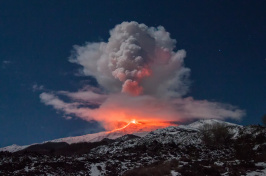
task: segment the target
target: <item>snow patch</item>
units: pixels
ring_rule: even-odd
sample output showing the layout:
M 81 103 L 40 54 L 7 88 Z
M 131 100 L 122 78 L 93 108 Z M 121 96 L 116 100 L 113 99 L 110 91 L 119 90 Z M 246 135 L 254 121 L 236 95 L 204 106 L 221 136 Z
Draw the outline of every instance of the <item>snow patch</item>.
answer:
M 180 176 L 182 175 L 178 172 L 172 170 L 171 173 L 172 176 Z

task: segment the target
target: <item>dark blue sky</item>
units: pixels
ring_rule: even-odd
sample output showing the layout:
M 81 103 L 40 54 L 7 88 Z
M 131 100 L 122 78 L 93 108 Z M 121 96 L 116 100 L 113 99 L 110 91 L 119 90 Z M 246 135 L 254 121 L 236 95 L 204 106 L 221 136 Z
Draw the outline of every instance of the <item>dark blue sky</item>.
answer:
M 266 31 L 266 1 L 243 0 L 239 1 L 192 1 L 188 0 L 180 1 L 84 1 L 79 0 L 73 1 L 35 1 L 9 0 L 11 1 L 0 1 L 0 147 L 15 143 L 21 145 L 74 135 L 80 135 L 104 130 L 95 122 L 86 122 L 79 119 L 64 120 L 62 113 L 57 113 L 53 108 L 40 103 L 39 92 L 32 89 L 33 84 L 41 85 L 50 90 L 62 90 L 75 91 L 89 82 L 95 86 L 94 78 L 74 76 L 79 66 L 68 62 L 68 58 L 71 54 L 72 46 L 76 44 L 81 45 L 88 41 L 92 42 L 105 41 L 109 38 L 109 30 L 123 21 L 135 21 L 151 26 L 163 25 L 171 34 L 171 38 L 177 39 L 177 49 L 184 49 L 188 52 L 184 64 L 192 70 L 191 76 L 192 84 L 189 95 L 197 99 L 206 99 L 235 105 L 245 110 L 247 114 L 239 123 L 244 125 L 261 123 L 261 116 L 266 113 Z

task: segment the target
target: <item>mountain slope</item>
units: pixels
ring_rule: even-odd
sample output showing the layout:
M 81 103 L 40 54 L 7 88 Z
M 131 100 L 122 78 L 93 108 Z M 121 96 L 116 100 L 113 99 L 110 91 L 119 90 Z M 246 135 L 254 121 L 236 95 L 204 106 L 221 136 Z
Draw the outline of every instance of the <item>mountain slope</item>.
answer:
M 6 152 L 14 152 L 22 150 L 30 146 L 31 145 L 19 146 L 15 144 L 13 144 L 13 145 L 1 148 L 0 149 L 0 153 L 1 151 Z
M 147 128 L 144 126 L 140 126 L 136 124 L 132 123 L 127 126 L 127 128 L 120 130 L 108 132 L 102 132 L 91 134 L 84 135 L 80 136 L 72 137 L 61 138 L 53 140 L 43 142 L 43 143 L 50 142 L 65 142 L 69 144 L 84 142 L 97 142 L 102 140 L 105 138 L 111 139 L 115 139 L 123 136 L 127 134 L 132 134 L 141 137 L 143 137 L 153 130 L 155 130 L 153 133 L 157 133 L 159 132 L 166 133 L 169 131 L 177 129 L 178 130 L 184 129 L 191 130 L 196 130 L 196 131 L 203 127 L 205 125 L 222 124 L 231 127 L 236 127 L 231 129 L 233 130 L 237 130 L 233 132 L 235 133 L 236 135 L 241 127 L 242 126 L 234 124 L 214 119 L 208 119 L 206 120 L 200 120 L 195 122 L 188 125 L 181 125 L 177 127 L 168 127 L 161 130 L 157 130 L 155 129 L 160 129 L 163 127 L 161 126 L 156 126 Z M 14 145 L 9 146 L 2 148 L 0 148 L 0 151 L 4 151 L 15 152 L 22 150 L 30 146 L 30 145 L 23 146 L 19 146 L 14 144 Z
M 212 120 L 203 120 L 187 125 L 173 126 L 155 130 L 142 137 L 138 137 L 133 135 L 127 135 L 111 140 L 103 139 L 101 142 L 72 144 L 62 153 L 67 152 L 71 153 L 73 147 L 77 152 L 67 155 L 60 155 L 60 148 L 58 153 L 53 151 L 47 154 L 43 154 L 39 152 L 18 152 L 12 153 L 4 152 L 0 152 L 0 175 L 80 175 L 123 175 L 127 176 L 144 174 L 149 175 L 202 175 L 247 175 L 249 174 L 260 175 L 266 174 L 266 128 L 259 126 L 241 126 L 220 121 Z M 230 133 L 230 138 L 213 138 L 214 142 L 208 143 L 203 137 L 206 124 L 212 125 L 214 131 L 208 127 L 211 136 L 216 135 L 217 131 L 221 134 Z M 85 152 L 78 152 L 80 148 L 85 149 Z
M 158 126 L 148 127 L 148 128 L 139 124 L 129 123 L 126 128 L 124 128 L 120 130 L 107 131 L 91 134 L 84 135 L 80 136 L 72 137 L 61 138 L 43 142 L 43 143 L 52 142 L 65 142 L 69 144 L 71 144 L 83 142 L 98 142 L 104 139 L 104 138 L 111 139 L 115 139 L 123 136 L 127 134 L 132 134 L 137 136 L 142 137 L 146 135 L 151 131 L 160 128 L 164 127 L 159 125 Z M 30 146 L 30 145 L 23 146 L 19 146 L 15 144 L 13 145 L 2 148 L 0 148 L 0 151 L 16 152 L 24 149 Z
M 207 119 L 203 120 L 199 120 L 186 126 L 187 127 L 195 129 L 199 129 L 205 126 L 206 125 L 212 125 L 219 124 L 227 126 L 236 127 L 236 126 L 241 127 L 240 125 L 235 124 L 219 120 L 213 119 Z

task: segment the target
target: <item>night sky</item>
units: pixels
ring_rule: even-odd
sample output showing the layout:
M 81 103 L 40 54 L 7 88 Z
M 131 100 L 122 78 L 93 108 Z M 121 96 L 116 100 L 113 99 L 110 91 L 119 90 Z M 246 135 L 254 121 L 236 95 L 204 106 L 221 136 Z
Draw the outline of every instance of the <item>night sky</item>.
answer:
M 40 142 L 57 138 L 80 135 L 97 132 L 104 130 L 97 122 L 89 122 L 76 118 L 66 120 L 63 113 L 58 112 L 50 106 L 45 106 L 40 100 L 39 96 L 41 92 L 36 87 L 54 91 L 64 90 L 75 91 L 88 84 L 95 86 L 97 82 L 94 78 L 77 74 L 80 67 L 68 61 L 74 45 L 82 45 L 86 42 L 92 42 L 107 41 L 109 37 L 109 30 L 124 21 L 134 21 L 156 27 L 161 25 L 170 33 L 172 38 L 177 40 L 176 49 L 186 49 L 185 66 L 191 69 L 190 79 L 192 83 L 189 93 L 185 96 L 192 96 L 196 99 L 214 101 L 232 104 L 246 111 L 246 115 L 239 121 L 231 121 L 242 125 L 257 124 L 261 123 L 261 118 L 266 112 L 266 14 L 266 1 L 260 0 L 227 1 L 223 0 L 209 1 L 192 1 L 188 0 L 180 1 L 84 1 L 78 0 L 72 1 L 68 0 L 64 1 L 9 0 L 0 2 L 0 116 L 0 147 L 15 144 L 22 145 Z

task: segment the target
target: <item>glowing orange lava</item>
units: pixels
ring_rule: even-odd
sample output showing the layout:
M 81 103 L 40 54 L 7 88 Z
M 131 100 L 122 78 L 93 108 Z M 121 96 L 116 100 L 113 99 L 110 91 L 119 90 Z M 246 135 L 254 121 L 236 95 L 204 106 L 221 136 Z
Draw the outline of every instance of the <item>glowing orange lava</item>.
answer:
M 135 119 L 131 121 L 126 125 L 120 128 L 115 129 L 109 132 L 112 132 L 125 129 L 127 127 L 131 124 L 137 124 L 137 121 Z
M 151 131 L 161 128 L 164 128 L 170 126 L 176 126 L 176 124 L 170 122 L 156 121 L 138 121 L 134 119 L 133 119 L 125 125 L 121 127 L 115 129 L 111 131 L 109 131 L 110 133 L 113 132 L 118 131 L 122 131 L 126 133 L 132 133 L 136 132 Z
M 136 124 L 137 123 L 136 120 L 133 120 L 130 122 Z

